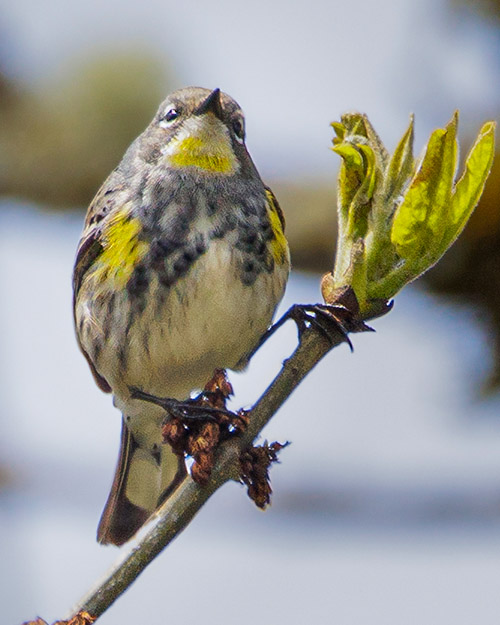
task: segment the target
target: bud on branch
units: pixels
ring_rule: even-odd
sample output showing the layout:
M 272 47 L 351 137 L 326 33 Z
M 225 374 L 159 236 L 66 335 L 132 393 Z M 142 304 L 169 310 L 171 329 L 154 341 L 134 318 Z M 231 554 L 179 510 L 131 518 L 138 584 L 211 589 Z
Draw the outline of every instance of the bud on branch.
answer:
M 334 272 L 325 276 L 322 283 L 323 297 L 327 303 L 332 302 L 340 289 L 351 286 L 356 294 L 362 318 L 367 319 L 386 311 L 389 300 L 408 283 L 414 280 L 437 262 L 461 233 L 480 197 L 493 162 L 495 122 L 484 123 L 466 160 L 463 174 L 455 184 L 458 147 L 456 137 L 458 117 L 456 112 L 444 129 L 437 129 L 432 133 L 423 156 L 416 163 L 413 156 L 413 117 L 391 158 L 365 115 L 350 112 L 342 116 L 341 121 L 331 124 L 336 134 L 333 150 L 343 158 L 338 180 L 338 241 Z

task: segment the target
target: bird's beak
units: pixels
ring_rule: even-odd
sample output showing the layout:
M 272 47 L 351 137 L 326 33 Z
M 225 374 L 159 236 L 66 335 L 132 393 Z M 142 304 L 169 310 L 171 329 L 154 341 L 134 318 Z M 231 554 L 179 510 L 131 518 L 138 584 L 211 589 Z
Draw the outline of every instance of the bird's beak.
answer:
M 217 88 L 212 91 L 202 103 L 195 109 L 194 114 L 199 116 L 208 112 L 212 112 L 215 116 L 221 120 L 223 113 L 220 98 L 220 90 L 221 89 Z

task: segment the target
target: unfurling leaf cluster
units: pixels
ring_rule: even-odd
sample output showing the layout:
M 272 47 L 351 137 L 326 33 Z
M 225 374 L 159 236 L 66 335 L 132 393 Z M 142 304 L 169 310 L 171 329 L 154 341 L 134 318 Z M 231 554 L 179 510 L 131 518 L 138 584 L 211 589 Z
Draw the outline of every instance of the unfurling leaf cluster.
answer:
M 327 302 L 341 289 L 350 286 L 354 289 L 363 319 L 375 316 L 396 293 L 435 264 L 458 237 L 479 200 L 493 162 L 495 122 L 484 124 L 465 162 L 464 172 L 456 182 L 458 147 L 456 138 L 458 117 L 456 112 L 444 129 L 437 129 L 432 134 L 422 157 L 416 162 L 413 156 L 414 122 L 413 118 L 391 157 L 366 116 L 358 113 L 349 113 L 333 124 L 335 134 L 333 150 L 343 158 L 338 180 L 338 243 L 334 271 L 323 283 L 323 296 Z

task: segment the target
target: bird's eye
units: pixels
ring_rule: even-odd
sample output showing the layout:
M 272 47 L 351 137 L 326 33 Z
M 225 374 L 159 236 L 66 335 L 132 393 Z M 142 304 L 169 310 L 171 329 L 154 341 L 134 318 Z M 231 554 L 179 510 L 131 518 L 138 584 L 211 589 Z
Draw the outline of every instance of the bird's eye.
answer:
M 179 117 L 180 113 L 181 112 L 177 109 L 175 108 L 171 108 L 167 110 L 165 114 L 160 121 L 160 126 L 163 127 L 167 127 L 172 122 Z
M 178 117 L 179 116 L 179 112 L 174 108 L 170 108 L 165 115 L 165 120 L 168 121 L 172 121 Z
M 232 123 L 232 128 L 236 138 L 239 143 L 243 143 L 244 139 L 244 128 L 243 123 L 241 119 L 235 119 Z

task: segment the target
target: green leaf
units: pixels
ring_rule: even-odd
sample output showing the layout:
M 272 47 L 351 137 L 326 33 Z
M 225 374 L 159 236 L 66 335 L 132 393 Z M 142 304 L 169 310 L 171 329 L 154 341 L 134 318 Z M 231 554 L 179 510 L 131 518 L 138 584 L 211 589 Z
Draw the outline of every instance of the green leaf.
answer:
M 333 140 L 334 145 L 344 140 L 346 130 L 345 129 L 344 125 L 340 122 L 333 122 L 329 125 L 334 129 L 336 136 Z
M 363 164 L 360 170 L 360 177 L 348 209 L 347 234 L 354 239 L 365 236 L 368 226 L 367 220 L 370 208 L 370 200 L 372 197 L 376 179 L 375 160 L 375 156 L 373 151 L 370 146 L 361 143 L 357 148 Z
M 338 196 L 339 222 L 347 224 L 349 212 L 349 208 L 363 178 L 363 157 L 352 143 L 340 143 L 331 149 L 339 155 L 340 155 L 343 161 L 340 170 L 338 178 Z
M 406 192 L 403 201 L 395 212 L 391 234 L 391 240 L 401 258 L 423 265 L 432 257 L 436 255 L 445 232 L 447 221 L 446 214 L 450 208 L 453 179 L 455 175 L 457 156 L 456 130 L 458 117 L 456 113 L 445 129 L 439 129 L 433 132 L 419 168 Z
M 354 169 L 360 172 L 363 168 L 363 158 L 358 150 L 353 144 L 349 143 L 340 143 L 331 149 L 344 159 L 346 167 Z
M 414 167 L 413 150 L 414 122 L 413 116 L 411 116 L 409 126 L 397 146 L 394 153 L 388 163 L 386 169 L 378 173 L 378 179 L 373 190 L 374 196 L 373 207 L 369 215 L 369 235 L 366 240 L 368 274 L 372 280 L 378 280 L 386 274 L 399 259 L 391 242 L 392 217 L 399 198 L 412 175 Z
M 414 162 L 413 155 L 414 125 L 414 116 L 411 115 L 408 128 L 398 144 L 391 158 L 386 175 L 384 189 L 384 198 L 387 203 L 393 198 L 402 192 L 403 188 L 413 171 Z
M 495 131 L 496 123 L 487 121 L 482 127 L 477 138 L 466 159 L 464 171 L 457 183 L 452 196 L 451 207 L 452 224 L 448 229 L 446 238 L 443 242 L 444 246 L 443 253 L 459 235 L 463 229 L 480 198 L 494 159 L 495 147 Z
M 365 166 L 365 178 L 363 182 L 363 190 L 366 200 L 368 200 L 373 196 L 376 180 L 376 159 L 375 154 L 371 146 L 362 144 L 359 144 L 358 148 L 363 157 L 363 161 Z
M 389 158 L 388 152 L 379 137 L 368 118 L 365 114 L 354 112 L 342 115 L 342 123 L 334 122 L 332 125 L 337 133 L 337 126 L 343 126 L 345 133 L 342 137 L 344 141 L 348 136 L 354 144 L 359 145 L 363 143 L 369 145 L 375 155 L 375 160 L 378 167 L 383 170 L 386 168 Z
M 386 169 L 389 161 L 389 155 L 379 136 L 376 132 L 371 123 L 366 115 L 363 115 L 363 119 L 365 134 L 368 140 L 368 144 L 374 152 L 375 160 L 377 167 L 383 171 Z

